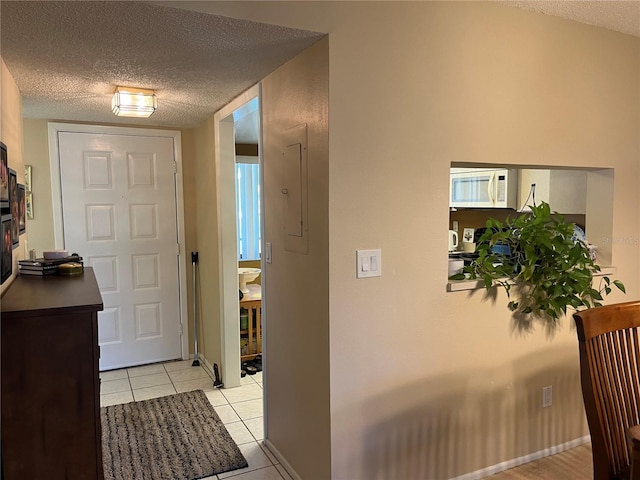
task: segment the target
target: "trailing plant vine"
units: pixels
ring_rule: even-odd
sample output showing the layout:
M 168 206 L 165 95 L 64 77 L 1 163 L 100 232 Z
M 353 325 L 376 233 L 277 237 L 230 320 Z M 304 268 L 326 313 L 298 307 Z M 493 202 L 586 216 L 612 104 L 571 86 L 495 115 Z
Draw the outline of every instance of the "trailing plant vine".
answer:
M 543 202 L 538 206 L 531 206 L 531 214 L 521 214 L 512 219 L 508 218 L 503 222 L 490 218 L 487 222 L 485 231 L 477 242 L 478 257 L 459 274 L 450 278 L 455 279 L 471 278 L 483 280 L 486 290 L 496 286 L 504 288 L 509 299 L 508 308 L 517 315 L 540 318 L 555 324 L 560 317 L 566 314 L 568 307 L 575 310 L 602 305 L 603 297 L 611 293 L 614 287 L 625 293 L 625 288 L 622 282 L 603 276 L 597 289 L 592 286 L 594 274 L 601 270 L 592 258 L 585 242 L 574 237 L 574 224 L 565 221 L 563 215 L 552 213 L 548 204 Z

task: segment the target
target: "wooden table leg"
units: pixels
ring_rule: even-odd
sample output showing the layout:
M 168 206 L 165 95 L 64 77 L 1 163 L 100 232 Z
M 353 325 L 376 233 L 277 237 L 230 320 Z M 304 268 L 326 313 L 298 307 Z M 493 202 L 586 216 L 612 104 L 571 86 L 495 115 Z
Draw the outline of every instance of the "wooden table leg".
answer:
M 256 316 L 256 345 L 257 347 L 256 354 L 262 354 L 262 343 L 261 320 L 261 308 L 260 304 L 255 306 Z

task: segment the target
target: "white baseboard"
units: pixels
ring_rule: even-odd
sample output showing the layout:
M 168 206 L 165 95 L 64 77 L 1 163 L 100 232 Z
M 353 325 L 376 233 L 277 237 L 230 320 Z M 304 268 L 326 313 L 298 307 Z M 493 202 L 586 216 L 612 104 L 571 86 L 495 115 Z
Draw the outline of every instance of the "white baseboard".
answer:
M 586 443 L 590 442 L 590 435 L 572 440 L 563 444 L 555 446 L 495 465 L 473 472 L 449 479 L 452 480 L 473 480 L 486 477 L 530 462 L 548 456 L 577 447 Z
M 275 456 L 278 461 L 290 476 L 294 480 L 302 480 L 302 479 L 286 460 L 274 445 L 267 439 L 262 442 L 268 450 Z
M 198 360 L 201 366 L 209 373 L 211 377 L 215 379 L 213 365 L 201 354 L 198 355 Z M 191 358 L 193 358 L 193 355 L 191 355 Z

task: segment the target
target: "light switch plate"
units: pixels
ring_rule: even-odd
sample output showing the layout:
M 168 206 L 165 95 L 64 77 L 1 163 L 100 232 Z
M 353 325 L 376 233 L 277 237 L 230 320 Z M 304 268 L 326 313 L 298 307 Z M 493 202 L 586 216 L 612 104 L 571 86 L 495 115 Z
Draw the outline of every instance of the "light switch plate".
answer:
M 381 276 L 381 249 L 374 249 L 372 250 L 357 250 L 357 261 L 356 263 L 357 267 L 356 278 L 360 278 L 377 277 Z
M 266 242 L 266 255 L 265 262 L 271 264 L 272 262 L 272 243 L 270 242 Z

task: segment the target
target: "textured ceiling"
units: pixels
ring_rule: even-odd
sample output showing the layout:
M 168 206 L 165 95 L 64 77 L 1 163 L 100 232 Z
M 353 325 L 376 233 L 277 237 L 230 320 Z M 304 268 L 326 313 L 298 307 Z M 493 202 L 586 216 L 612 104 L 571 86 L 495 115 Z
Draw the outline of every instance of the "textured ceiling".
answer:
M 176 128 L 197 126 L 232 99 L 297 54 L 321 38 L 324 34 L 281 27 L 136 1 L 1 1 L 0 6 L 0 53 L 23 95 L 24 117 L 87 122 L 156 125 Z M 509 0 L 501 3 L 640 36 L 640 0 L 620 1 L 550 1 L 523 1 Z M 117 118 L 111 112 L 111 97 L 117 85 L 156 89 L 160 108 L 148 119 Z
M 564 0 L 560 1 L 544 0 L 522 1 L 514 0 L 500 2 L 508 5 L 580 22 L 640 37 L 640 0 L 628 0 L 624 1 L 608 0 L 593 1 L 585 0 Z
M 0 6 L 0 53 L 23 95 L 23 113 L 26 118 L 36 118 L 92 122 L 155 125 L 171 127 L 196 127 L 236 96 L 322 37 L 321 33 L 298 30 L 138 2 L 90 1 L 1 1 Z M 155 89 L 158 97 L 158 110 L 148 119 L 118 118 L 111 113 L 111 97 L 117 85 Z

